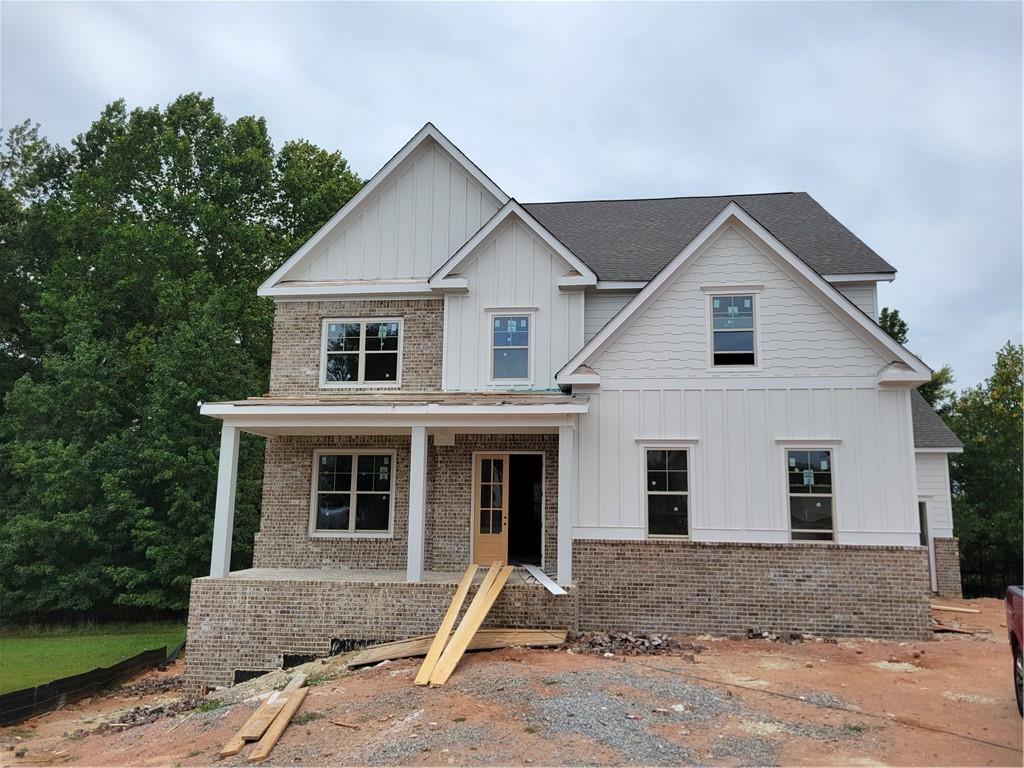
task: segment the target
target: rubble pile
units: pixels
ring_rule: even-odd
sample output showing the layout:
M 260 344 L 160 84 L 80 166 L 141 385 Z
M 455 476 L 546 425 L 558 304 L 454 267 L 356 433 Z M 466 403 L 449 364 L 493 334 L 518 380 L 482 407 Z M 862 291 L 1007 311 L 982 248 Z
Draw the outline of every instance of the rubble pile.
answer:
M 636 655 L 666 653 L 675 653 L 694 654 L 704 650 L 704 646 L 697 642 L 688 642 L 662 634 L 653 633 L 649 634 L 625 632 L 584 632 L 576 635 L 570 647 L 576 652 L 632 656 Z
M 182 688 L 182 675 L 177 675 L 163 677 L 147 677 L 122 686 L 117 691 L 118 695 L 129 696 L 139 696 L 177 691 Z

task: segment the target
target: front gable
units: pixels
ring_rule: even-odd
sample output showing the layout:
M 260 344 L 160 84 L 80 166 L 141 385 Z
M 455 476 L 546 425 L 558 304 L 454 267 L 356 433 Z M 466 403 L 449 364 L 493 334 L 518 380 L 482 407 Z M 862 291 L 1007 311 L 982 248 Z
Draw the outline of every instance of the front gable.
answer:
M 415 281 L 422 283 L 506 203 L 509 198 L 429 122 L 406 146 L 367 183 L 359 193 L 260 287 L 260 295 L 282 296 L 332 283 Z M 366 291 L 373 293 L 375 286 L 365 285 Z

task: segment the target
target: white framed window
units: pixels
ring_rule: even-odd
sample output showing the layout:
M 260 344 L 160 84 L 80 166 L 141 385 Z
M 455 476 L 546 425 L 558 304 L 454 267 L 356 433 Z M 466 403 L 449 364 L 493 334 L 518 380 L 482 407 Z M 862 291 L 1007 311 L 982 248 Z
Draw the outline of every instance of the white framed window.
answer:
M 310 536 L 390 536 L 392 532 L 394 499 L 394 480 L 396 456 L 395 451 L 353 450 L 316 450 L 314 454 L 313 481 L 310 529 Z
M 384 318 L 380 319 L 327 319 L 323 320 L 321 356 L 321 387 L 351 387 L 356 386 L 393 387 L 400 386 L 403 323 L 401 318 Z
M 644 494 L 647 534 L 649 538 L 688 538 L 690 530 L 690 452 L 688 448 L 672 446 L 644 446 Z
M 785 449 L 786 463 L 788 505 L 790 519 L 791 541 L 835 542 L 834 467 L 832 449 L 817 447 L 789 447 Z
M 753 367 L 757 366 L 756 337 L 756 293 L 714 293 L 709 296 L 710 310 L 710 365 L 715 368 L 732 367 Z
M 494 383 L 529 383 L 532 379 L 532 338 L 534 316 L 533 312 L 507 310 L 488 312 L 488 333 L 490 341 L 489 382 Z

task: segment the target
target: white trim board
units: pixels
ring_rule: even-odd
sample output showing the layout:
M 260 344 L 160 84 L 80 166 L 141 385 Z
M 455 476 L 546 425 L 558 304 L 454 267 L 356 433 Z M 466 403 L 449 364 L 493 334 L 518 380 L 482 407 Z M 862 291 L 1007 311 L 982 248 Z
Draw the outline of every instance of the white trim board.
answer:
M 567 595 L 567 592 L 553 581 L 540 569 L 533 565 L 527 564 L 523 564 L 518 567 L 522 567 L 529 572 L 531 576 L 544 586 L 551 594 L 559 596 Z
M 719 232 L 730 226 L 737 226 L 748 232 L 816 291 L 825 306 L 840 320 L 872 342 L 875 347 L 884 350 L 909 369 L 909 374 L 899 382 L 908 385 L 930 381 L 931 369 L 918 358 L 892 339 L 870 318 L 860 310 L 834 286 L 807 265 L 738 204 L 733 200 L 673 259 L 604 326 L 556 375 L 557 383 L 572 383 L 567 379 L 580 365 L 587 365 L 616 337 L 632 318 L 640 313 L 664 291 L 686 266 L 702 253 L 704 247 Z

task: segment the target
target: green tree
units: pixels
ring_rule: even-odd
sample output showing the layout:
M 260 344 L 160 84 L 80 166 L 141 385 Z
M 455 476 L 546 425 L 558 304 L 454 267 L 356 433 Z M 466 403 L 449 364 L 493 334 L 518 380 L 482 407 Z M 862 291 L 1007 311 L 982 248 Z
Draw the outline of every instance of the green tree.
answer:
M 10 130 L 0 162 L 0 264 L 16 278 L 4 283 L 0 320 L 0 373 L 5 394 L 0 424 L 0 620 L 137 608 L 184 609 L 190 580 L 207 569 L 216 481 L 219 424 L 198 415 L 197 402 L 241 398 L 267 390 L 273 305 L 255 295 L 258 284 L 353 195 L 362 184 L 341 155 L 297 140 L 275 152 L 263 119 L 248 116 L 228 123 L 209 98 L 187 93 L 166 107 L 129 110 L 123 101 L 114 102 L 67 150 L 50 146 L 29 123 Z M 235 565 L 247 564 L 258 516 L 262 471 L 262 440 L 247 437 L 242 443 L 238 474 Z
M 955 381 L 952 369 L 948 364 L 933 372 L 929 382 L 918 387 L 918 390 L 934 409 L 941 414 L 945 412 L 954 393 L 952 385 Z M 898 309 L 891 309 L 886 307 L 881 310 L 879 321 L 880 327 L 891 337 L 900 344 L 906 344 L 909 336 L 909 326 L 900 316 Z
M 883 307 L 880 314 L 879 321 L 879 325 L 888 335 L 901 344 L 906 344 L 908 339 L 908 324 L 900 318 L 899 309 L 891 309 L 887 307 Z
M 967 389 L 952 400 L 948 415 L 950 425 L 964 443 L 964 453 L 951 455 L 951 477 L 953 488 L 954 523 L 959 542 L 965 585 L 972 591 L 999 595 L 1008 583 L 1019 583 L 1022 564 L 1024 510 L 1022 463 L 1024 448 L 1024 415 L 1022 411 L 1022 392 L 1024 388 L 1024 347 L 1007 342 L 997 353 L 992 375 L 981 385 Z

